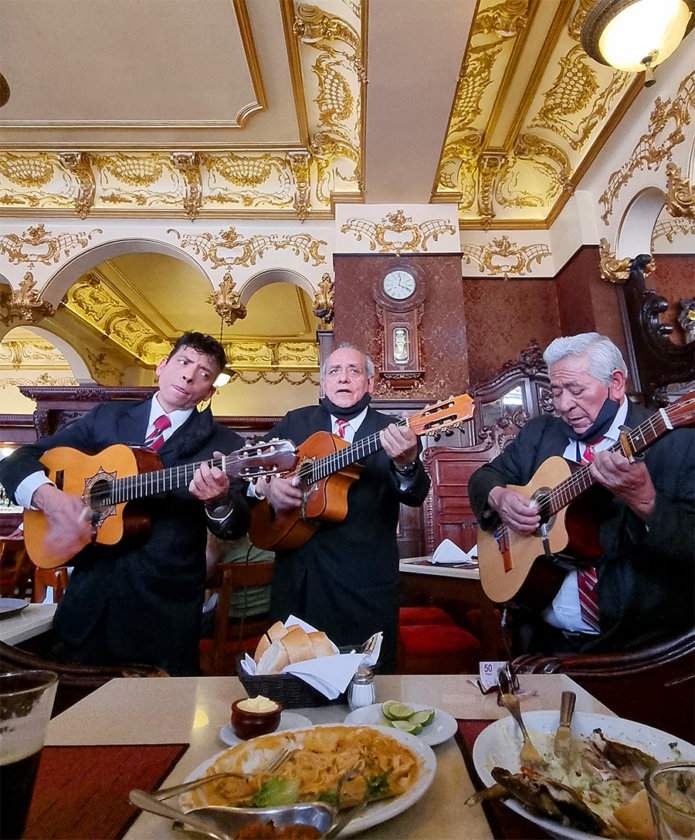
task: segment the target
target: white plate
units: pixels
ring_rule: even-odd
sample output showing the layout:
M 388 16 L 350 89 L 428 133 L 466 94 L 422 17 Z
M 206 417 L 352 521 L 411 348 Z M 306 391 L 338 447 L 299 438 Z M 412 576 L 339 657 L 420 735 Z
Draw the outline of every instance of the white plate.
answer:
M 281 714 L 280 723 L 276 732 L 290 729 L 311 727 L 313 722 L 307 717 L 300 714 L 284 710 Z M 227 724 L 220 732 L 220 737 L 223 742 L 230 746 L 235 746 L 243 741 L 235 734 L 231 724 Z
M 448 713 L 439 709 L 434 709 L 435 713 L 432 723 L 424 727 L 415 737 L 428 745 L 433 746 L 443 743 L 455 734 L 458 728 L 456 720 Z M 345 724 L 353 725 L 362 724 L 384 726 L 390 731 L 400 731 L 389 725 L 382 712 L 382 704 L 379 703 L 356 709 L 349 713 L 344 720 Z M 406 702 L 415 712 L 433 708 L 426 705 Z
M 352 820 L 341 833 L 341 837 L 353 835 L 379 824 L 405 811 L 422 797 L 434 779 L 436 768 L 436 758 L 431 748 L 419 740 L 416 736 L 391 728 L 376 726 L 373 727 L 408 747 L 421 760 L 420 771 L 416 782 L 406 793 L 392 799 L 374 802 L 368 806 L 364 813 Z M 218 760 L 224 751 L 215 755 L 201 764 L 186 777 L 186 782 L 199 778 L 204 775 L 208 767 Z M 243 743 L 250 746 L 256 738 Z M 327 724 L 327 726 L 340 726 L 345 724 Z M 292 730 L 299 733 L 304 730 Z M 265 736 L 259 736 L 259 742 Z
M 28 606 L 28 602 L 22 599 L 2 597 L 4 598 L 0 598 L 0 616 L 4 617 L 8 617 L 13 614 L 18 612 Z
M 588 737 L 594 729 L 599 728 L 607 738 L 638 748 L 652 755 L 660 762 L 681 758 L 687 761 L 695 761 L 695 746 L 681 739 L 649 726 L 617 717 L 579 712 L 574 714 L 571 726 L 574 736 Z M 489 787 L 495 783 L 489 771 L 497 765 L 515 773 L 520 769 L 519 753 L 522 743 L 518 726 L 510 716 L 496 721 L 481 732 L 475 742 L 472 755 L 475 768 L 483 783 Z M 532 815 L 518 802 L 510 798 L 504 802 L 510 808 L 546 830 L 550 834 L 563 840 L 592 840 L 596 836 L 574 829 L 565 827 L 553 821 Z M 526 712 L 523 717 L 533 739 L 533 731 L 553 735 L 559 724 L 559 710 Z M 671 744 L 676 744 L 680 754 L 674 752 Z

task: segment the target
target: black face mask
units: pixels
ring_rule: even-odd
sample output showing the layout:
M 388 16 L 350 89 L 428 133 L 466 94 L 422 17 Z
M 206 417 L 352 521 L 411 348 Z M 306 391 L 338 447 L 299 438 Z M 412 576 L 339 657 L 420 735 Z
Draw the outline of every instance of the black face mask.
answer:
M 599 413 L 591 427 L 583 433 L 580 434 L 574 431 L 571 426 L 562 421 L 562 425 L 567 435 L 571 440 L 575 440 L 583 442 L 594 442 L 603 436 L 612 424 L 619 408 L 619 403 L 608 397 L 604 402 Z
M 359 415 L 369 404 L 371 400 L 371 394 L 365 393 L 362 397 L 355 405 L 345 408 L 335 405 L 327 396 L 319 400 L 320 405 L 326 409 L 331 414 L 339 419 L 345 420 L 349 420 Z

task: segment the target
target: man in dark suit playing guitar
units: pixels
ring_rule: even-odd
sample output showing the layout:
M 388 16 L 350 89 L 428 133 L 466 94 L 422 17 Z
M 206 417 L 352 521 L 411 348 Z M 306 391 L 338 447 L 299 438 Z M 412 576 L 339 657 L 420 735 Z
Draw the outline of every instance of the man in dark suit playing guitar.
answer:
M 482 582 L 494 601 L 515 603 L 521 609 L 514 615 L 516 653 L 626 650 L 671 637 L 693 626 L 693 571 L 695 567 L 695 432 L 691 429 L 674 429 L 663 411 L 655 414 L 628 400 L 625 394 L 627 368 L 619 350 L 609 339 L 594 332 L 553 340 L 543 355 L 549 370 L 555 415 L 531 419 L 500 455 L 475 473 L 469 481 L 469 495 L 481 528 L 479 539 Z M 566 535 L 553 550 L 555 519 L 547 511 L 559 511 L 575 494 L 579 498 L 567 509 Z M 624 453 L 622 442 L 629 433 L 639 453 L 645 436 L 649 444 L 642 461 Z M 506 587 L 527 560 L 530 571 L 522 586 Z M 558 464 L 567 471 L 555 480 L 546 465 Z M 541 590 L 540 580 L 548 581 L 548 573 L 556 580 L 549 590 Z
M 196 412 L 196 405 L 213 397 L 216 378 L 227 364 L 223 347 L 214 339 L 199 333 L 183 334 L 170 355 L 157 366 L 158 390 L 153 398 L 140 402 L 118 400 L 101 404 L 63 430 L 20 449 L 0 463 L 0 480 L 15 500 L 26 508 L 42 511 L 47 533 L 42 547 L 48 557 L 75 557 L 71 580 L 54 616 L 55 658 L 86 664 L 148 663 L 175 675 L 199 674 L 199 632 L 206 577 L 205 551 L 207 527 L 222 536 L 237 537 L 247 531 L 249 515 L 245 482 L 230 479 L 226 472 L 207 460 L 242 448 L 242 437 L 214 422 L 210 408 Z M 113 545 L 92 544 L 94 513 L 79 494 L 66 493 L 48 479 L 40 459 L 56 447 L 68 447 L 81 453 L 97 453 L 114 444 L 151 447 L 170 474 L 180 467 L 185 479 L 178 490 L 169 485 L 137 505 L 150 522 L 147 537 L 127 538 Z
M 380 666 L 385 672 L 395 668 L 398 612 L 398 556 L 396 534 L 400 502 L 414 507 L 423 504 L 430 482 L 418 455 L 418 439 L 408 426 L 395 424 L 392 418 L 369 407 L 375 369 L 371 360 L 354 347 L 342 346 L 331 354 L 322 367 L 322 382 L 325 395 L 320 404 L 288 412 L 268 437 L 288 438 L 300 445 L 322 432 L 329 447 L 315 454 L 327 456 L 336 443 L 331 434 L 360 449 L 358 480 L 346 480 L 339 471 L 326 481 L 326 515 L 332 520 L 315 523 L 296 541 L 273 546 L 262 540 L 279 517 L 300 518 L 300 525 L 307 526 L 300 516 L 303 504 L 313 505 L 324 491 L 311 492 L 309 486 L 301 486 L 300 476 L 285 478 L 277 476 L 256 485 L 256 496 L 267 499 L 267 504 L 257 506 L 267 514 L 262 523 L 254 528 L 257 509 L 253 511 L 251 538 L 256 545 L 277 550 L 271 594 L 271 615 L 282 622 L 292 613 L 323 631 L 338 645 L 350 645 L 362 642 L 379 629 L 384 632 Z M 332 482 L 338 482 L 333 516 Z

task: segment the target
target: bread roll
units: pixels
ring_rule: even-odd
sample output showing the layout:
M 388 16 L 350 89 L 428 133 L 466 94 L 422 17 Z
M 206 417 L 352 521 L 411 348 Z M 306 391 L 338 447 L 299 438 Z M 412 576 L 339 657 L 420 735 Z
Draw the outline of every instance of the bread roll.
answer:
M 281 643 L 284 647 L 289 657 L 289 662 L 292 664 L 315 658 L 314 650 L 308 635 L 305 630 L 298 626 L 294 626 L 289 631 L 281 640 Z
M 312 646 L 315 658 L 318 658 L 326 656 L 335 655 L 335 651 L 331 642 L 325 633 L 320 631 L 309 633 L 308 636 L 309 640 Z
M 260 675 L 279 674 L 290 662 L 287 652 L 281 640 L 278 640 L 271 643 L 261 656 L 257 664 L 256 670 L 256 674 Z
M 288 631 L 282 622 L 278 621 L 271 626 L 261 638 L 259 642 L 254 655 L 254 659 L 257 665 L 265 651 L 270 647 L 271 643 L 280 639 L 286 635 Z

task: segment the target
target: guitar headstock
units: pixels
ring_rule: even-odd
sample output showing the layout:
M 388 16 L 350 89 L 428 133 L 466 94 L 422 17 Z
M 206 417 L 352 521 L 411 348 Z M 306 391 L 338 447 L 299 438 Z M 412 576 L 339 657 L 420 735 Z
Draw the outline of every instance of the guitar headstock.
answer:
M 291 472 L 297 465 L 299 458 L 297 448 L 293 442 L 288 440 L 273 439 L 273 440 L 256 444 L 247 444 L 226 458 L 225 470 L 231 477 L 239 477 L 254 480 L 262 477 Z
M 684 395 L 671 405 L 663 409 L 666 413 L 673 426 L 683 426 L 695 423 L 695 390 Z
M 425 435 L 436 434 L 444 430 L 457 427 L 474 416 L 476 406 L 473 399 L 467 394 L 440 401 L 432 406 L 427 406 L 416 414 L 408 418 L 408 426 L 417 435 Z

